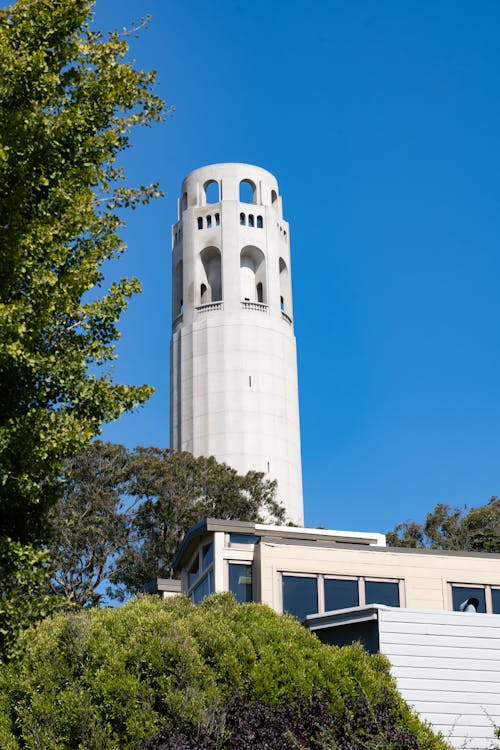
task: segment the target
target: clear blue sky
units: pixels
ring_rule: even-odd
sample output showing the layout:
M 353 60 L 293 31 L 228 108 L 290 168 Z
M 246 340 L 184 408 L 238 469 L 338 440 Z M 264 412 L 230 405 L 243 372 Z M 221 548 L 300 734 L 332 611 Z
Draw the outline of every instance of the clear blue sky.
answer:
M 295 328 L 298 346 L 305 513 L 307 525 L 385 531 L 404 518 L 421 518 L 437 502 L 481 504 L 500 491 L 500 43 L 500 3 L 496 0 L 420 0 L 416 2 L 380 0 L 239 1 L 97 0 L 96 25 L 103 29 L 119 28 L 151 12 L 151 26 L 131 43 L 139 66 L 158 69 L 160 94 L 177 109 L 164 125 L 140 133 L 125 159 L 131 183 L 160 179 L 167 198 L 130 215 L 124 235 L 130 249 L 110 275 L 138 275 L 145 291 L 133 301 L 123 320 L 115 377 L 120 382 L 153 384 L 157 392 L 145 408 L 104 429 L 103 438 L 130 445 L 168 445 L 168 355 L 170 332 L 170 225 L 174 222 L 180 181 L 190 170 L 211 162 L 236 161 L 258 164 L 277 175 L 291 235 Z

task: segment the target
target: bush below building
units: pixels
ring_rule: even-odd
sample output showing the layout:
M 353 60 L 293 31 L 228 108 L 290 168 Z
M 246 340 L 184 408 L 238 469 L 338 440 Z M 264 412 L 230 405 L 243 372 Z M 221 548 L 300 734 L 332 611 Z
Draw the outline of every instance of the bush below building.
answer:
M 341 649 L 324 645 L 290 616 L 279 616 L 267 607 L 255 604 L 237 605 L 231 595 L 213 595 L 196 608 L 184 596 L 162 601 L 147 596 L 117 609 L 86 610 L 52 617 L 25 636 L 23 658 L 5 667 L 0 678 L 0 746 L 5 750 L 67 750 L 191 750 L 240 750 L 244 748 L 286 750 L 299 747 L 314 750 L 379 750 L 444 750 L 448 747 L 414 716 L 398 694 L 384 656 L 371 656 L 358 645 Z

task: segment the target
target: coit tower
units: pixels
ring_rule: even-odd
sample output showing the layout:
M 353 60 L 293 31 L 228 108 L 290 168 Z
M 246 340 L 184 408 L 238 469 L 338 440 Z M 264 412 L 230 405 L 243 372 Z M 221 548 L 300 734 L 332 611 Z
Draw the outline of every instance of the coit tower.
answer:
M 172 229 L 172 296 L 173 300 L 171 354 L 171 448 L 207 456 L 212 455 L 243 473 L 252 470 L 263 472 L 266 478 L 278 480 L 277 499 L 284 505 L 288 518 L 298 525 L 303 525 L 303 510 L 296 349 L 294 332 L 290 264 L 289 226 L 282 216 L 282 201 L 275 176 L 262 168 L 238 163 L 222 163 L 199 168 L 190 173 L 183 182 L 179 202 L 179 219 Z

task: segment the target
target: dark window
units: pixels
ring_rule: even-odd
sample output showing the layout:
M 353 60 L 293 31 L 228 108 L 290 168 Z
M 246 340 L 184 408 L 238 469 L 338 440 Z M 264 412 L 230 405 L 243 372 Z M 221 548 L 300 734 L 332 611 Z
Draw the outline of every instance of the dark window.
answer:
M 262 228 L 263 226 L 263 220 L 262 216 L 257 216 L 257 228 Z
M 396 607 L 400 607 L 399 594 L 399 585 L 397 582 L 377 581 L 365 581 L 365 596 L 366 604 L 376 603 Z
M 217 213 L 215 215 L 215 220 L 216 226 L 219 226 L 220 224 L 220 215 L 221 214 Z
M 229 590 L 233 592 L 238 603 L 253 602 L 252 571 L 252 565 L 244 564 L 229 563 Z
M 317 586 L 317 578 L 312 578 L 295 576 L 283 575 L 283 611 L 292 614 L 301 622 L 306 616 L 313 613 L 317 613 L 318 609 Z
M 198 228 L 200 231 L 203 227 L 203 220 L 200 216 L 197 220 Z
M 230 540 L 230 544 L 255 544 L 260 540 L 260 536 L 257 536 L 250 534 L 232 532 L 229 536 Z
M 477 599 L 479 603 L 477 611 L 481 613 L 486 613 L 485 598 L 485 592 L 483 588 L 475 587 L 453 586 L 452 587 L 453 611 L 461 611 L 461 605 L 471 598 Z
M 263 285 L 260 281 L 256 286 L 257 298 L 258 303 L 263 303 Z
M 283 311 L 285 307 L 284 304 L 284 297 L 282 296 L 280 296 L 280 306 L 282 311 Z
M 199 564 L 198 555 L 197 555 L 190 568 L 188 572 L 188 586 L 190 586 L 196 581 L 199 576 Z
M 240 225 L 245 225 L 246 223 L 246 217 L 244 213 L 240 213 Z
M 212 219 L 210 215 L 207 215 L 206 220 L 207 224 L 207 228 L 211 228 L 212 224 Z
M 213 562 L 214 556 L 213 543 L 206 544 L 202 548 L 202 569 L 204 570 Z
M 491 591 L 492 603 L 492 612 L 495 614 L 500 614 L 500 589 L 492 589 Z
M 325 611 L 341 609 L 351 607 L 359 606 L 359 593 L 357 580 L 336 579 L 324 579 Z
M 248 226 L 250 227 L 254 227 L 254 216 L 250 214 L 248 217 Z
M 271 191 L 271 196 L 272 204 L 274 204 L 277 200 L 278 197 L 276 191 L 274 190 Z

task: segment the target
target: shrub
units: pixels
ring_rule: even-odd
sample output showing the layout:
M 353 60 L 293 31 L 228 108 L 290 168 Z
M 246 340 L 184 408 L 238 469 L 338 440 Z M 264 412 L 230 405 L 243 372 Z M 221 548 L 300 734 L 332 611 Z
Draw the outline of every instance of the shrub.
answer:
M 6 667 L 0 677 L 0 747 L 4 750 L 70 750 L 135 750 L 163 728 L 173 736 L 164 740 L 166 748 L 207 750 L 212 747 L 239 748 L 237 735 L 247 727 L 264 728 L 267 723 L 303 720 L 307 726 L 306 705 L 310 714 L 322 710 L 319 701 L 326 701 L 328 711 L 341 718 L 342 726 L 356 727 L 356 700 L 364 695 L 368 714 L 379 706 L 392 707 L 395 729 L 415 734 L 420 744 L 406 746 L 423 750 L 443 750 L 446 746 L 412 715 L 395 689 L 385 657 L 368 655 L 359 645 L 341 649 L 324 645 L 290 616 L 280 617 L 267 607 L 255 604 L 237 605 L 231 595 L 212 595 L 196 608 L 184 596 L 165 601 L 147 596 L 114 610 L 97 609 L 56 615 L 23 637 L 24 656 Z M 334 732 L 327 742 L 339 742 Z M 236 729 L 231 740 L 231 721 Z M 330 744 L 330 748 L 350 746 Z

